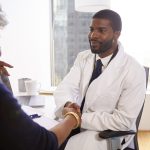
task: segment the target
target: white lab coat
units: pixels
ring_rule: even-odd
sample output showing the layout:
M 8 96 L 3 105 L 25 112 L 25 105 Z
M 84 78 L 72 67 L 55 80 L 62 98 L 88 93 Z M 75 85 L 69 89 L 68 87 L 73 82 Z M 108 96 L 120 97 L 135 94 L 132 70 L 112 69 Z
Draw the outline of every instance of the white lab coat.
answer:
M 118 42 L 118 47 L 119 49 L 117 54 L 109 64 L 100 76 L 91 83 L 88 88 L 88 84 L 92 74 L 94 63 L 94 54 L 92 54 L 90 50 L 82 51 L 77 57 L 73 66 L 68 74 L 60 84 L 56 90 L 54 96 L 56 103 L 57 108 L 56 115 L 60 116 L 61 109 L 64 104 L 68 101 L 77 102 L 80 106 L 83 98 L 86 93 L 86 97 L 82 117 L 81 128 L 88 130 L 81 135 L 81 139 L 88 138 L 87 133 L 89 131 L 95 132 L 95 137 L 98 132 L 96 131 L 101 131 L 109 129 L 114 130 L 123 130 L 121 131 L 130 130 L 136 130 L 135 125 L 135 121 L 138 115 L 143 104 L 145 95 L 146 87 L 146 78 L 144 68 L 133 58 L 125 53 L 122 46 L 120 42 Z M 83 148 L 81 149 L 80 143 L 76 144 L 75 149 L 85 150 L 91 150 L 89 144 L 90 143 L 94 150 L 99 149 L 94 146 L 94 142 L 92 142 L 91 139 L 86 142 L 81 142 Z M 133 137 L 134 136 L 126 136 L 126 146 L 130 143 Z M 78 138 L 74 138 L 75 140 L 71 140 L 72 146 L 74 142 L 79 141 L 80 136 L 78 134 Z M 73 148 L 71 149 L 68 148 L 68 150 L 73 150 Z M 103 150 L 108 148 L 103 148 Z M 86 136 L 84 137 L 84 133 Z M 97 142 L 101 143 L 100 141 Z

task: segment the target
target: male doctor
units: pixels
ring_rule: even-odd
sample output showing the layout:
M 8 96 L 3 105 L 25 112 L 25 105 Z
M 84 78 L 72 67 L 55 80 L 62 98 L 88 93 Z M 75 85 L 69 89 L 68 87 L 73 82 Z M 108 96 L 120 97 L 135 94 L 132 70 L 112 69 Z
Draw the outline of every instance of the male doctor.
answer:
M 54 94 L 55 99 L 58 110 L 56 112 L 57 117 L 61 117 L 61 113 L 64 107 L 70 106 L 75 107 L 80 106 L 82 111 L 82 115 L 81 132 L 71 137 L 68 142 L 65 149 L 68 150 L 107 150 L 107 141 L 99 138 L 98 135 L 99 131 L 108 130 L 108 129 L 118 131 L 136 130 L 135 123 L 137 117 L 142 107 L 145 95 L 146 87 L 146 81 L 144 68 L 133 58 L 127 54 L 124 50 L 122 44 L 118 40 L 121 33 L 122 26 L 122 22 L 120 16 L 115 12 L 111 10 L 106 9 L 98 12 L 94 15 L 91 22 L 89 36 L 90 50 L 87 50 L 80 53 L 78 55 L 73 66 L 68 74 L 60 84 Z M 101 73 L 97 78 L 92 81 L 90 81 L 93 75 L 93 70 L 95 69 L 96 63 L 100 59 L 102 64 Z M 125 143 L 122 148 L 122 149 L 132 143 L 133 136 L 125 136 Z

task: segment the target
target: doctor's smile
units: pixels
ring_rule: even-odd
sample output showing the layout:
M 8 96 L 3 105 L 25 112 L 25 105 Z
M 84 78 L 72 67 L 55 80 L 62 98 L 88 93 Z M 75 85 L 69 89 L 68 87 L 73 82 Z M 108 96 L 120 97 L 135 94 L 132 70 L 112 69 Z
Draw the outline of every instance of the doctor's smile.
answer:
M 96 41 L 91 41 L 91 47 L 95 49 L 95 48 L 99 48 L 102 44 L 102 42 Z

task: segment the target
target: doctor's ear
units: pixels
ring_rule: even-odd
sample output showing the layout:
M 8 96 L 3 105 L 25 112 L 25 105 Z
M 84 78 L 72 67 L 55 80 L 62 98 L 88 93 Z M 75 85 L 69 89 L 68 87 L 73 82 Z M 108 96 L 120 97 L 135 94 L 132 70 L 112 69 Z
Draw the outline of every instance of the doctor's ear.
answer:
M 121 31 L 115 31 L 114 34 L 114 39 L 116 40 L 120 37 L 121 33 Z

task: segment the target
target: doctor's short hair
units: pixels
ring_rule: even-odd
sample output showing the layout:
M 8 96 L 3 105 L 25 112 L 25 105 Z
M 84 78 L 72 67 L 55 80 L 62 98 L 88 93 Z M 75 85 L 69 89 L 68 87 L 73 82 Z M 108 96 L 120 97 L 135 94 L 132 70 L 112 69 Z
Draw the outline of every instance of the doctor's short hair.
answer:
M 107 19 L 111 21 L 113 30 L 116 31 L 121 31 L 122 29 L 122 23 L 120 15 L 116 12 L 112 10 L 108 9 L 106 9 L 96 12 L 93 16 L 93 20 L 94 18 L 101 19 Z
M 8 23 L 7 18 L 6 20 L 6 16 L 2 9 L 1 4 L 0 6 L 0 29 L 1 29 L 7 25 Z

